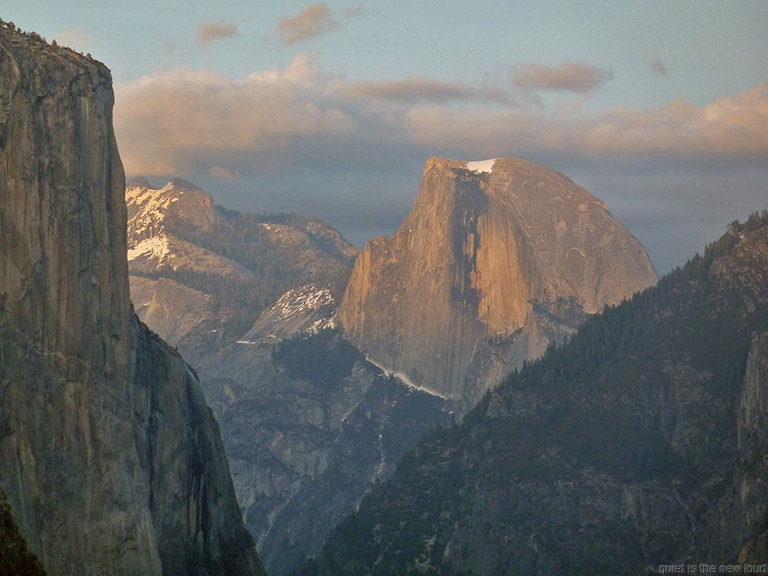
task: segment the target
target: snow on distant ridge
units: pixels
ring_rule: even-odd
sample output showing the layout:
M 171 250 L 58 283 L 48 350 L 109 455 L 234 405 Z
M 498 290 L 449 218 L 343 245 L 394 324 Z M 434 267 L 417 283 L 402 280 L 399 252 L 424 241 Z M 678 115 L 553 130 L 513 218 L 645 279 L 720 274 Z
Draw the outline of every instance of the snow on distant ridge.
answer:
M 331 292 L 328 288 L 311 283 L 304 286 L 291 289 L 281 296 L 276 303 L 262 313 L 252 328 L 236 343 L 241 344 L 259 344 L 263 342 L 276 342 L 297 334 L 314 335 L 324 330 L 336 328 L 336 324 L 334 312 L 335 301 Z
M 167 238 L 163 235 L 159 235 L 141 241 L 134 247 L 128 250 L 127 260 L 131 261 L 142 255 L 147 255 L 148 258 L 156 258 L 159 265 L 169 253 L 169 244 Z
M 497 159 L 493 157 L 493 159 L 484 160 L 480 161 L 471 161 L 467 162 L 466 167 L 468 170 L 480 173 L 491 173 L 494 165 Z
M 129 245 L 132 239 L 140 238 L 153 228 L 159 228 L 170 205 L 178 201 L 178 194 L 184 190 L 177 190 L 172 180 L 161 189 L 147 188 L 139 186 L 133 186 L 126 189 L 125 197 L 127 206 L 136 208 L 137 212 L 135 216 L 129 220 Z

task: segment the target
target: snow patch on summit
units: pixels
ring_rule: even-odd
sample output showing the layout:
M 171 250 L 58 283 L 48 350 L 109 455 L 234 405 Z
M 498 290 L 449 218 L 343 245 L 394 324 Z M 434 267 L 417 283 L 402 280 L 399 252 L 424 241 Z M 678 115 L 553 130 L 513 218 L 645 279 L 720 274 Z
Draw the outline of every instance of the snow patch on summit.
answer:
M 140 186 L 132 186 L 127 188 L 125 194 L 126 204 L 129 209 L 129 214 L 131 209 L 136 210 L 135 215 L 129 219 L 129 244 L 132 239 L 139 239 L 162 227 L 167 214 L 172 204 L 179 202 L 180 198 L 187 190 L 176 181 L 170 181 L 163 188 L 157 189 Z
M 140 188 L 128 188 L 126 192 L 126 203 L 129 208 L 134 207 L 138 210 L 134 217 L 129 219 L 129 243 L 134 239 L 151 234 L 153 230 L 160 228 L 165 217 L 165 213 L 169 206 L 177 199 L 167 194 L 165 189 L 159 190 Z M 139 248 L 138 244 L 135 249 Z
M 492 159 L 477 161 L 469 161 L 466 165 L 466 169 L 472 171 L 479 173 L 492 173 L 493 167 L 497 159 L 496 157 Z

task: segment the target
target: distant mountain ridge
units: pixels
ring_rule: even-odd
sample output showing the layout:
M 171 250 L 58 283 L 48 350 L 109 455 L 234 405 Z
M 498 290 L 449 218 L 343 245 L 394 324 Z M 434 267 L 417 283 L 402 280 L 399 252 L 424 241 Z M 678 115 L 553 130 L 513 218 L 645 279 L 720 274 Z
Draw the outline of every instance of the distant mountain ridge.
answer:
M 583 285 L 568 279 L 574 290 L 533 304 L 533 320 L 527 320 L 532 303 L 514 301 L 514 290 L 505 295 L 506 282 L 520 260 L 504 239 L 489 241 L 499 223 L 505 231 L 516 221 L 508 211 L 490 210 L 488 217 L 476 196 L 492 193 L 485 180 L 498 163 L 498 173 L 513 165 L 519 178 L 532 168 L 553 198 L 564 195 L 558 238 L 569 238 L 566 223 L 579 211 L 571 195 L 604 211 L 602 204 L 559 173 L 522 161 L 501 160 L 479 165 L 438 159 L 428 162 L 460 176 L 469 198 L 455 200 L 449 191 L 435 186 L 430 201 L 421 193 L 416 206 L 428 203 L 437 215 L 420 224 L 423 243 L 448 236 L 460 254 L 441 254 L 444 273 L 436 286 L 426 286 L 422 273 L 436 264 L 423 254 L 398 254 L 399 264 L 410 263 L 408 272 L 382 268 L 369 288 L 389 305 L 396 301 L 413 312 L 412 323 L 435 311 L 435 301 L 418 299 L 431 291 L 454 293 L 451 282 L 467 281 L 465 305 L 470 308 L 478 277 L 492 296 L 484 299 L 486 315 L 474 356 L 470 371 L 476 387 L 463 396 L 432 388 L 368 350 L 364 354 L 350 342 L 347 326 L 340 330 L 339 298 L 353 289 L 347 281 L 357 250 L 340 241 L 336 232 L 315 220 L 299 216 L 265 217 L 235 213 L 212 206 L 209 196 L 190 183 L 176 179 L 156 190 L 143 181 L 127 189 L 132 293 L 139 315 L 182 350 L 199 371 L 206 395 L 221 423 L 240 505 L 269 573 L 281 576 L 293 574 L 307 557 L 317 555 L 333 524 L 356 506 L 373 481 L 387 479 L 398 459 L 432 424 L 451 421 L 450 411 L 465 412 L 479 393 L 500 378 L 516 342 L 522 344 L 515 353 L 526 359 L 532 349 L 539 354 L 547 342 L 571 333 L 609 292 L 620 299 L 629 292 L 592 281 L 590 292 L 579 301 L 575 291 Z M 609 216 L 609 224 L 625 234 L 608 238 L 619 251 L 625 239 L 651 272 L 646 281 L 656 280 L 642 248 Z M 431 334 L 421 334 L 427 340 L 463 339 L 466 326 L 449 322 Z M 505 306 L 511 302 L 519 308 L 524 325 L 508 326 Z M 464 254 L 468 237 L 482 256 Z M 537 231 L 539 249 L 552 239 Z M 186 202 L 200 213 L 183 217 Z M 200 267 L 194 257 L 219 259 Z M 367 255 L 363 251 L 354 267 L 365 266 Z M 385 291 L 391 284 L 401 287 L 402 294 Z M 420 218 L 416 209 L 403 228 Z M 460 203 L 453 217 L 442 213 Z M 588 223 L 590 207 L 580 207 Z M 244 295 L 231 290 L 239 285 L 245 286 Z M 242 273 L 251 274 L 242 284 L 238 279 Z M 487 232 L 486 217 L 495 222 Z M 576 269 L 573 279 L 586 275 Z M 199 276 L 207 267 L 213 274 Z
M 161 188 L 153 188 L 144 180 L 134 180 L 126 189 L 126 202 L 128 210 L 128 228 L 129 260 L 134 268 L 151 272 L 153 268 L 145 268 L 140 257 L 144 256 L 156 269 L 189 267 L 193 269 L 197 263 L 193 257 L 176 261 L 185 255 L 167 250 L 167 238 L 189 243 L 257 273 L 267 251 L 280 252 L 283 259 L 282 265 L 285 271 L 294 270 L 305 276 L 325 274 L 330 276 L 339 271 L 340 263 L 348 267 L 359 251 L 344 240 L 338 232 L 319 220 L 297 215 L 259 215 L 243 214 L 215 206 L 210 195 L 192 183 L 180 178 L 174 178 Z
M 768 489 L 766 485 L 768 438 L 768 210 L 730 226 L 728 233 L 690 261 L 632 299 L 587 320 L 570 342 L 514 374 L 484 399 L 459 425 L 432 432 L 400 462 L 392 480 L 374 489 L 331 536 L 318 563 L 308 564 L 304 574 L 406 575 L 421 574 L 510 576 L 650 574 L 664 573 L 663 566 L 706 564 L 764 566 L 768 559 Z
M 341 290 L 358 251 L 336 231 L 316 219 L 294 215 L 263 216 L 243 214 L 217 207 L 209 194 L 190 182 L 176 177 L 161 188 L 154 188 L 145 180 L 131 180 L 125 194 L 128 212 L 128 255 L 132 296 L 138 315 L 200 367 L 210 353 L 239 338 L 253 323 L 261 312 L 291 288 L 302 283 L 316 281 Z
M 297 215 L 257 216 L 216 208 L 209 195 L 190 182 L 175 178 L 159 189 L 142 180 L 127 186 L 129 264 L 132 300 L 140 317 L 182 351 L 201 376 L 204 393 L 220 421 L 239 503 L 270 574 L 286 575 L 298 570 L 308 555 L 317 555 L 331 528 L 358 503 L 373 482 L 388 476 L 398 458 L 435 422 L 449 420 L 450 403 L 398 381 L 368 361 L 338 330 L 337 305 L 358 250 L 345 242 L 338 233 L 318 220 Z
M 432 158 L 426 162 L 422 181 L 412 212 L 393 237 L 372 239 L 357 259 L 340 307 L 340 321 L 348 338 L 383 366 L 406 373 L 413 382 L 471 406 L 507 372 L 542 354 L 548 345 L 572 333 L 586 317 L 655 283 L 657 277 L 642 245 L 607 211 L 603 203 L 559 172 L 525 160 L 506 158 L 477 162 Z

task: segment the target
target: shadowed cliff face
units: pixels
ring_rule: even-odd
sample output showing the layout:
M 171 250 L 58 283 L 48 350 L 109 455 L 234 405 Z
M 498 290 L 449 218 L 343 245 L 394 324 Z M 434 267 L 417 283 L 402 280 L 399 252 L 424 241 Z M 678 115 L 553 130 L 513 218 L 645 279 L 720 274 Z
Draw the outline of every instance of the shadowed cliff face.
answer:
M 548 344 L 570 334 L 585 316 L 626 299 L 636 291 L 652 285 L 657 280 L 643 247 L 608 212 L 600 201 L 558 172 L 523 160 L 507 159 L 476 163 L 435 158 L 428 161 L 413 211 L 393 238 L 381 238 L 371 241 L 358 259 L 340 308 L 340 318 L 348 337 L 383 365 L 406 372 L 416 383 L 458 399 L 475 400 L 506 371 L 542 354 Z
M 129 304 L 126 257 L 124 177 L 112 129 L 112 91 L 110 73 L 103 65 L 0 24 L 0 487 L 5 492 L 20 531 L 49 574 L 253 574 L 261 571 L 252 542 L 240 519 L 218 431 L 193 376 L 181 359 L 134 318 Z
M 768 468 L 768 459 L 765 454 L 768 443 L 768 333 L 754 334 L 747 361 L 745 382 L 739 403 L 738 422 L 738 446 L 741 458 L 740 465 L 736 475 L 739 497 L 743 512 L 743 522 L 748 535 L 739 552 L 738 561 L 745 563 L 768 563 L 768 526 L 766 522 L 768 515 L 768 486 L 765 481 L 765 475 Z

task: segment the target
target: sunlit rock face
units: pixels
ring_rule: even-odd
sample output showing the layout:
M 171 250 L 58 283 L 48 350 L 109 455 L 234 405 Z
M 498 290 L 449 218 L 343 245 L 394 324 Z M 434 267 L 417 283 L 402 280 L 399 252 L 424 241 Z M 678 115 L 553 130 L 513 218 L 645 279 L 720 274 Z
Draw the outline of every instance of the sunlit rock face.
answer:
M 109 70 L 99 63 L 0 23 L 0 482 L 21 534 L 49 574 L 256 574 L 262 572 L 252 541 L 242 525 L 217 426 L 203 399 L 195 377 L 178 355 L 134 317 L 129 300 L 126 243 L 125 179 L 112 128 L 113 93 Z
M 603 203 L 559 172 L 524 160 L 505 158 L 476 162 L 431 158 L 426 164 L 423 179 L 412 212 L 392 238 L 372 239 L 358 258 L 341 305 L 340 320 L 348 337 L 382 365 L 405 373 L 417 384 L 457 399 L 473 401 L 507 371 L 543 353 L 547 345 L 573 332 L 585 316 L 630 297 L 633 293 L 654 284 L 657 278 L 643 246 L 609 213 Z

